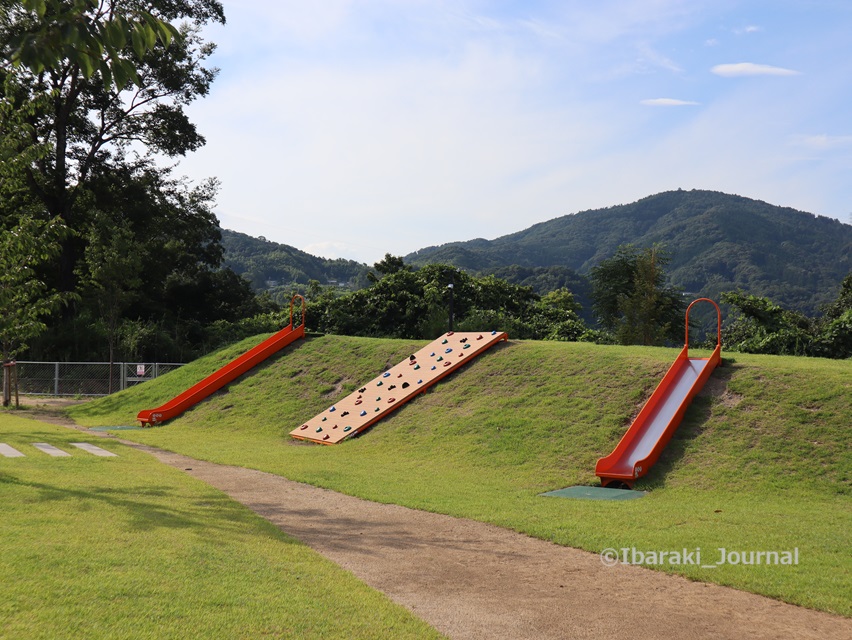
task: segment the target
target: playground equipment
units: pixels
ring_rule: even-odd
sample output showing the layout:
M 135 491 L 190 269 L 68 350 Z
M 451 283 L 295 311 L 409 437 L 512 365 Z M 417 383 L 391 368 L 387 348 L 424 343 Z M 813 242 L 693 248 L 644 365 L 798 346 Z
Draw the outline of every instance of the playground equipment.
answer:
M 647 402 L 611 454 L 597 461 L 595 472 L 604 487 L 625 487 L 632 488 L 635 481 L 646 474 L 657 460 L 682 420 L 686 410 L 693 398 L 703 387 L 712 372 L 721 363 L 721 311 L 715 302 L 705 297 L 691 302 L 686 311 L 686 334 L 684 347 Z M 689 314 L 691 307 L 702 300 L 713 304 L 717 312 L 717 344 L 710 358 L 690 358 L 688 354 L 689 338 Z
M 293 438 L 331 445 L 339 442 L 364 430 L 463 365 L 499 342 L 509 339 L 507 333 L 494 331 L 490 333 L 464 332 L 448 332 L 360 388 L 325 411 L 290 432 Z
M 305 337 L 305 298 L 297 294 L 290 300 L 290 321 L 288 325 L 248 351 L 165 404 L 155 409 L 143 410 L 138 413 L 137 418 L 143 426 L 147 424 L 152 425 L 174 418 L 209 396 L 296 340 Z M 298 327 L 294 327 L 294 305 L 297 297 L 301 300 L 301 322 Z

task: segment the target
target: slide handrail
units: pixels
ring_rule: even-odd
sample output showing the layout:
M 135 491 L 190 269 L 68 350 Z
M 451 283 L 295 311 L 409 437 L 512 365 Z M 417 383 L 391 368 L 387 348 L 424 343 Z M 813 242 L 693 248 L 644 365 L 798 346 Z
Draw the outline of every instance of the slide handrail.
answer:
M 686 311 L 685 318 L 686 316 L 685 325 L 685 348 L 688 353 L 689 341 L 689 314 L 691 309 L 696 303 L 704 301 L 712 304 L 715 308 L 717 312 L 717 347 L 721 347 L 721 310 L 717 303 L 711 299 L 707 298 L 699 298 L 690 303 Z
M 289 326 L 294 329 L 294 307 L 295 299 L 297 298 L 301 299 L 302 314 L 301 315 L 301 324 L 304 325 L 306 318 L 306 300 L 302 295 L 298 294 L 294 294 L 291 299 L 290 304 L 290 317 Z

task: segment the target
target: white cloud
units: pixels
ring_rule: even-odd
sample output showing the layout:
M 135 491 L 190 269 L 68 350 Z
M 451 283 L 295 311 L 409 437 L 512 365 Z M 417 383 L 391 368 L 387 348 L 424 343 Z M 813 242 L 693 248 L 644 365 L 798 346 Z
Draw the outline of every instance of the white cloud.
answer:
M 767 75 L 774 76 L 791 76 L 800 75 L 799 71 L 768 65 L 745 62 L 740 63 L 722 64 L 711 67 L 711 72 L 722 77 L 734 77 L 757 76 Z
M 814 135 L 797 135 L 790 137 L 793 144 L 814 150 L 823 151 L 841 148 L 852 147 L 852 135 L 840 136 L 835 136 L 824 134 L 818 134 Z
M 698 102 L 669 98 L 657 98 L 653 99 L 649 99 L 641 100 L 640 103 L 647 106 L 662 106 L 666 107 L 671 106 L 694 106 L 699 104 Z

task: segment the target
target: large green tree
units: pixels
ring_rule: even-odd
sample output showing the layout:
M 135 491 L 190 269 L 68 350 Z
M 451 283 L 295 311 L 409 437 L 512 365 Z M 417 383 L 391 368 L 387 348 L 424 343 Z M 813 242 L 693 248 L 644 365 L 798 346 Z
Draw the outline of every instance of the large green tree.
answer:
M 682 294 L 666 284 L 665 266 L 669 260 L 667 254 L 657 246 L 639 250 L 631 245 L 623 245 L 618 248 L 615 255 L 593 268 L 591 272 L 593 308 L 602 327 L 613 335 L 620 344 L 662 345 L 668 340 L 676 341 L 680 336 L 681 326 L 685 306 Z
M 49 32 L 51 21 L 60 20 L 55 11 L 71 10 L 92 41 L 83 40 L 83 54 L 71 46 L 61 46 L 34 65 L 5 66 L 4 73 L 15 74 L 22 99 L 31 100 L 39 96 L 50 96 L 47 105 L 29 117 L 33 145 L 50 144 L 50 152 L 27 168 L 26 177 L 31 194 L 42 205 L 48 219 L 61 218 L 73 232 L 87 228 L 89 213 L 81 201 L 96 173 L 125 166 L 134 153 L 132 146 L 169 157 L 181 156 L 202 146 L 204 139 L 186 115 L 186 107 L 196 99 L 207 94 L 217 71 L 203 65 L 215 47 L 199 38 L 200 28 L 209 21 L 225 22 L 222 7 L 218 0 L 147 0 L 101 0 L 97 2 L 50 2 L 45 11 L 9 11 L 1 15 L 0 38 L 9 60 L 14 61 L 14 48 L 20 41 L 21 34 Z M 181 33 L 166 50 L 164 42 L 147 34 L 140 43 L 138 37 L 123 41 L 120 34 L 112 35 L 111 23 L 135 23 L 141 10 L 164 23 L 182 20 Z M 75 290 L 75 268 L 83 253 L 80 235 L 71 234 L 63 243 L 58 285 L 64 291 Z M 120 68 L 134 68 L 135 77 L 117 72 L 109 60 L 121 60 Z M 86 64 L 100 47 L 102 59 Z

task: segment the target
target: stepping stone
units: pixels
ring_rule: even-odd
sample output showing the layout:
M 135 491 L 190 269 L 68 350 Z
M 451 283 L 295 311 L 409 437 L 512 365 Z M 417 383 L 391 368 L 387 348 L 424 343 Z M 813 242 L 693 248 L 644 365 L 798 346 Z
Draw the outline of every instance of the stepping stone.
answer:
M 71 445 L 96 456 L 103 457 L 117 457 L 117 454 L 114 453 L 89 443 L 70 443 Z
M 0 454 L 8 458 L 21 457 L 25 457 L 23 453 L 4 443 L 0 443 Z
M 70 457 L 70 454 L 54 446 L 47 443 L 32 443 L 32 445 L 44 453 L 54 457 Z

